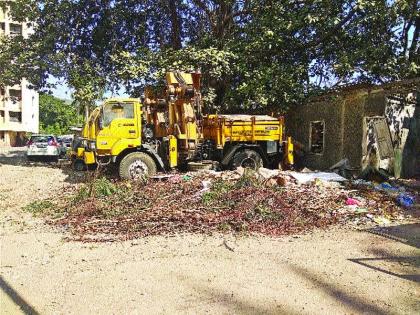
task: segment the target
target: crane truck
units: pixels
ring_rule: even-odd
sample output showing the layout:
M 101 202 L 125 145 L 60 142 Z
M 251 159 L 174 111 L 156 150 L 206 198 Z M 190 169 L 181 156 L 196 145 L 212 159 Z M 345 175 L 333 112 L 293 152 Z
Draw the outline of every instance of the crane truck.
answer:
M 291 139 L 284 134 L 284 119 L 265 115 L 245 115 L 211 114 L 203 115 L 200 87 L 201 76 L 199 72 L 188 73 L 176 71 L 166 73 L 166 87 L 162 90 L 146 88 L 143 99 L 131 98 L 114 98 L 108 99 L 91 113 L 82 130 L 82 137 L 75 153 L 74 167 L 79 170 L 86 166 L 112 164 L 116 167 L 121 178 L 134 180 L 153 175 L 157 172 L 186 167 L 192 170 L 202 168 L 216 167 L 223 169 L 232 169 L 240 166 L 256 169 L 260 167 L 278 167 L 279 163 L 293 165 L 293 145 Z

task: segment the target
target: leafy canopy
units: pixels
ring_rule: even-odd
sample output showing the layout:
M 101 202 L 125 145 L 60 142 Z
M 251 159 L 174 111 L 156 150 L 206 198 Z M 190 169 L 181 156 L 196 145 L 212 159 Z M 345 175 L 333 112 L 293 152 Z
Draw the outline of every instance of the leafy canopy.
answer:
M 27 38 L 0 39 L 0 85 L 9 84 L 18 77 L 25 76 L 37 87 L 48 88 L 47 79 L 51 75 L 66 80 L 75 90 L 75 99 L 82 104 L 91 103 L 102 96 L 103 92 L 125 85 L 130 93 L 136 93 L 146 85 L 160 83 L 166 70 L 173 69 L 187 70 L 199 67 L 203 74 L 204 95 L 208 110 L 231 111 L 245 108 L 250 111 L 273 110 L 282 111 L 299 103 L 310 94 L 320 89 L 347 83 L 366 82 L 378 83 L 419 76 L 419 54 L 420 8 L 417 0 L 224 0 L 36 0 L 1 1 L 2 6 L 10 6 L 14 19 L 31 21 L 35 32 Z
M 82 117 L 79 115 L 74 106 L 70 103 L 47 94 L 41 93 L 39 102 L 40 110 L 40 131 L 43 133 L 50 133 L 58 135 L 67 134 L 71 133 L 70 127 L 75 126 L 81 123 Z

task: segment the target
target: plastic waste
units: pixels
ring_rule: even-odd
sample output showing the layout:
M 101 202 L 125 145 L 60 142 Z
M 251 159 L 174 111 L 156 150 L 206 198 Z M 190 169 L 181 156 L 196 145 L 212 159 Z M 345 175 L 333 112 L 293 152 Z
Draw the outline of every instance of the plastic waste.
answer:
M 387 182 L 384 182 L 380 184 L 374 187 L 376 188 L 374 189 L 387 191 L 391 192 L 394 192 L 399 190 L 398 188 L 393 186 Z
M 352 198 L 348 198 L 346 201 L 346 205 L 350 206 L 354 205 L 358 205 L 361 203 L 357 200 Z
M 192 179 L 192 176 L 188 175 L 185 175 L 181 178 L 185 181 L 188 181 Z
M 368 213 L 368 209 L 364 208 L 358 208 L 354 211 L 357 213 Z
M 403 194 L 403 193 L 399 195 L 398 195 L 397 199 L 397 203 L 405 207 L 412 207 L 414 204 L 414 197 L 411 196 L 407 194 Z
M 387 225 L 391 223 L 392 222 L 388 219 L 384 217 L 376 217 L 372 220 L 377 224 L 382 225 Z

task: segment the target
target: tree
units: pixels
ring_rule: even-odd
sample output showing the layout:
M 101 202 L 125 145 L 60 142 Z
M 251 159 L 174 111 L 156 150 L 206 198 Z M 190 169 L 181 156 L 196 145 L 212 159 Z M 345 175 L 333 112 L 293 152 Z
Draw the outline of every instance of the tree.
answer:
M 78 114 L 74 106 L 70 103 L 55 97 L 51 95 L 42 93 L 39 100 L 40 120 L 40 131 L 44 133 L 50 133 L 58 135 L 66 134 L 70 133 L 70 127 L 78 125 L 82 122 L 82 116 Z
M 258 111 L 283 111 L 302 102 L 309 95 L 323 89 L 344 84 L 362 82 L 378 83 L 419 76 L 419 49 L 420 13 L 418 0 L 317 0 L 146 0 L 142 1 L 132 0 L 19 0 L 3 1 L 3 5 L 9 5 L 16 19 L 34 21 L 35 33 L 27 39 L 2 40 L 0 48 L 0 85 L 8 83 L 19 75 L 28 77 L 35 86 L 48 88 L 47 79 L 50 75 L 65 79 L 74 90 L 78 103 L 89 107 L 103 92 L 125 84 L 130 92 L 136 93 L 147 84 L 158 84 L 163 73 L 171 68 L 185 70 L 199 66 L 203 71 L 204 94 L 209 110 L 235 111 L 239 108 Z

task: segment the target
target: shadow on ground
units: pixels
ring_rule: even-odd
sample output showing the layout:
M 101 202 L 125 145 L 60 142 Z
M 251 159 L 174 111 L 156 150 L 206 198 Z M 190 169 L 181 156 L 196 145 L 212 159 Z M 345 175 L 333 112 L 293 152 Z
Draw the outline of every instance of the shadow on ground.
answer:
M 228 314 L 265 314 L 269 315 L 282 314 L 299 314 L 299 312 L 294 311 L 287 306 L 283 305 L 270 306 L 268 305 L 264 306 L 258 305 L 249 300 L 245 300 L 234 295 L 233 291 L 228 287 L 224 290 L 210 286 L 205 284 L 205 282 L 198 279 L 192 279 L 190 275 L 178 275 L 178 278 L 182 280 L 186 286 L 192 288 L 195 292 L 199 292 L 200 298 L 200 304 L 207 300 L 210 307 L 213 304 L 218 304 L 223 306 L 229 310 Z
M 418 283 L 420 283 L 420 256 L 417 249 L 420 249 L 420 223 L 413 223 L 395 226 L 371 228 L 366 230 L 367 232 L 398 242 L 414 247 L 417 254 L 409 256 L 405 255 L 401 256 L 383 249 L 375 248 L 370 248 L 369 253 L 374 257 L 362 257 L 349 259 L 350 262 L 356 263 L 364 267 L 392 276 Z
M 411 224 L 405 224 L 396 226 L 382 227 L 371 228 L 366 230 L 365 231 L 382 237 L 403 243 L 420 249 L 420 223 L 413 223 Z
M 386 311 L 374 305 L 367 303 L 360 297 L 350 294 L 346 292 L 342 289 L 337 286 L 330 283 L 322 279 L 323 276 L 313 273 L 306 269 L 296 265 L 290 265 L 289 267 L 294 273 L 315 285 L 317 290 L 319 290 L 325 293 L 340 303 L 351 309 L 356 313 L 365 314 L 365 313 L 383 315 L 389 314 Z
M 39 314 L 32 305 L 31 305 L 11 286 L 0 274 L 0 288 L 16 305 L 20 307 L 20 308 L 24 314 L 37 315 Z

